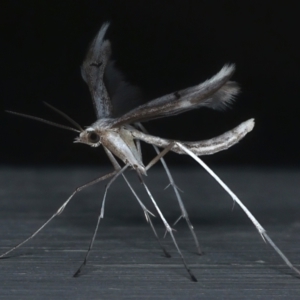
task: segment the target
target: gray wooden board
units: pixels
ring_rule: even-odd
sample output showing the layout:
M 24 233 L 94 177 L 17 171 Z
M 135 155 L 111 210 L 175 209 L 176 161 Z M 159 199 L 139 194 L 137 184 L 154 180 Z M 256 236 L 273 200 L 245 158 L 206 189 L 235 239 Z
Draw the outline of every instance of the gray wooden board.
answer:
M 105 217 L 101 222 L 97 239 L 87 265 L 79 278 L 71 277 L 82 261 L 95 225 L 105 185 L 101 183 L 77 195 L 63 213 L 30 242 L 11 254 L 10 258 L 0 260 L 0 299 L 190 299 L 300 299 L 300 281 L 271 248 L 263 242 L 253 226 L 237 205 L 232 209 L 232 200 L 212 179 L 200 169 L 176 169 L 173 173 L 178 186 L 184 190 L 183 198 L 205 255 L 198 256 L 190 233 L 183 220 L 176 227 L 175 236 L 189 265 L 198 279 L 197 283 L 191 282 L 169 237 L 161 241 L 171 254 L 172 258 L 165 258 L 143 216 L 142 211 L 128 189 L 120 179 L 113 184 L 108 194 Z M 108 171 L 108 169 L 82 169 L 78 168 L 58 169 L 20 169 L 3 167 L 0 171 L 0 250 L 3 252 L 25 238 L 42 224 L 68 197 L 74 188 Z M 227 168 L 215 170 L 243 201 L 265 227 L 275 242 L 298 267 L 300 263 L 299 220 L 300 171 L 280 169 L 238 169 Z M 173 222 L 179 215 L 179 209 L 171 189 L 163 190 L 168 183 L 164 173 L 158 168 L 150 171 L 146 180 L 168 221 Z M 133 172 L 129 171 L 127 175 L 147 207 L 155 214 L 154 209 Z M 159 218 L 153 218 L 154 223 L 160 236 L 164 235 L 164 228 Z

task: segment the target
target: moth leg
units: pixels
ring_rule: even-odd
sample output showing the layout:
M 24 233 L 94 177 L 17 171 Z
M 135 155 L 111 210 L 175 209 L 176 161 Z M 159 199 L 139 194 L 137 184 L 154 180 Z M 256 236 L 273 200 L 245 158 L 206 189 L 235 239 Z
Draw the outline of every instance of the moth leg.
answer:
M 113 176 L 118 172 L 114 171 L 110 173 L 100 177 L 79 187 L 77 187 L 73 193 L 70 196 L 56 212 L 45 222 L 42 226 L 26 239 L 9 250 L 1 255 L 0 254 L 0 258 L 1 258 L 20 247 L 37 235 L 48 223 L 58 215 L 60 215 L 63 211 L 72 198 L 76 195 L 75 194 L 88 187 Z
M 266 231 L 252 214 L 247 208 L 241 201 L 231 190 L 213 171 L 196 155 L 186 147 L 182 144 L 178 142 L 176 142 L 177 146 L 183 150 L 186 154 L 190 156 L 204 168 L 222 187 L 242 209 L 252 222 L 265 242 L 267 241 L 270 245 L 290 268 L 299 275 L 300 275 L 300 271 L 296 268 L 276 245 L 269 236 L 266 232 Z
M 140 140 L 136 140 L 136 144 L 138 152 L 140 156 L 141 162 L 143 160 L 142 157 L 141 143 Z M 138 123 L 136 124 L 140 124 L 140 125 L 142 124 Z
M 170 144 L 166 147 L 162 150 L 164 151 L 159 152 L 159 154 L 152 159 L 145 168 L 147 170 L 148 170 L 154 165 L 165 155 L 170 151 L 171 151 L 171 150 L 175 144 L 175 142 L 170 142 Z
M 151 219 L 150 215 L 154 216 L 155 218 L 155 215 L 148 210 L 142 202 L 132 187 L 124 174 L 124 172 L 122 175 L 126 183 L 137 200 L 143 210 L 146 220 L 150 225 L 155 236 L 158 242 L 166 257 L 171 257 L 171 256 L 162 244 L 159 238 Z M 117 161 L 109 150 L 104 147 L 105 151 L 107 154 L 113 165 L 116 170 L 118 170 L 121 168 Z
M 77 271 L 75 273 L 73 276 L 73 277 L 77 277 L 80 273 L 83 267 L 86 265 L 89 254 L 93 246 L 95 239 L 99 226 L 101 220 L 104 216 L 104 209 L 107 192 L 111 184 L 115 181 L 117 177 L 123 173 L 127 168 L 130 165 L 125 165 L 122 169 L 118 170 L 115 171 L 112 178 L 111 179 L 108 183 L 105 188 L 105 192 L 103 198 L 100 212 L 98 218 L 96 226 L 94 232 L 84 259 L 84 260 Z
M 138 196 L 135 192 L 132 187 L 129 183 L 126 177 L 123 174 L 123 177 L 125 181 L 138 201 L 142 208 L 144 212 L 146 220 L 150 225 L 157 241 L 158 242 L 166 257 L 170 258 L 171 256 L 169 253 L 162 244 L 159 238 L 155 228 L 153 224 L 150 215 L 149 217 L 149 212 L 142 202 L 141 201 Z M 154 216 L 152 213 L 151 214 Z
M 188 266 L 180 249 L 173 234 L 172 229 L 166 220 L 158 206 L 150 191 L 144 181 L 141 175 L 141 174 L 138 173 L 139 178 L 151 200 L 155 207 L 159 215 L 172 239 L 175 246 L 181 258 L 185 268 L 189 274 L 191 278 L 192 281 L 197 282 L 197 280 Z
M 178 188 L 175 183 L 168 167 L 162 156 L 160 160 L 164 168 L 170 183 L 174 191 L 182 213 L 180 217 L 174 222 L 173 226 L 177 224 L 181 218 L 184 218 L 190 230 L 193 237 L 194 241 L 195 242 L 198 254 L 201 255 L 203 254 L 197 237 L 192 224 L 190 220 L 187 212 L 181 197 L 179 193 Z M 137 125 L 144 133 L 148 134 L 147 130 L 145 128 L 141 123 L 137 123 Z M 152 145 L 157 154 L 161 153 L 157 146 L 153 145 Z

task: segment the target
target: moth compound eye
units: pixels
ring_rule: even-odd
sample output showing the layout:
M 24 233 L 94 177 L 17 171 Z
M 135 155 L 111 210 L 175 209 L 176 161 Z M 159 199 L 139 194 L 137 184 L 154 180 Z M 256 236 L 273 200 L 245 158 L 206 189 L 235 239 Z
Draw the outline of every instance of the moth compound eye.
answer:
M 95 144 L 99 142 L 100 141 L 100 137 L 97 133 L 93 132 L 90 132 L 92 133 L 89 133 L 88 137 L 88 141 L 91 143 Z

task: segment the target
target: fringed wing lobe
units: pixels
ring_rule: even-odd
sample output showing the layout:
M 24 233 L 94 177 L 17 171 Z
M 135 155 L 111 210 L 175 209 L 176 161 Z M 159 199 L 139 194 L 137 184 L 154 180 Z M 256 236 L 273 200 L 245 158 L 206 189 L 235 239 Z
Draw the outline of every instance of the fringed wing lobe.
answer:
M 109 61 L 111 53 L 110 41 L 106 40 L 104 42 L 104 37 L 110 23 L 104 23 L 102 27 L 90 46 L 86 57 L 81 68 L 81 73 L 84 80 L 88 85 L 93 101 L 94 106 L 96 114 L 98 119 L 103 118 L 110 117 L 112 114 L 112 105 L 107 91 L 103 80 L 105 69 Z
M 200 103 L 200 106 L 205 106 L 214 109 L 219 110 L 227 108 L 232 102 L 235 98 L 239 92 L 239 87 L 237 83 L 233 81 L 229 81 L 223 85 L 219 90 L 206 100 Z
M 253 130 L 254 124 L 254 119 L 249 119 L 231 130 L 226 132 L 223 134 L 214 138 L 207 140 L 193 142 L 189 142 L 175 141 L 180 143 L 186 147 L 196 155 L 199 156 L 205 155 L 209 155 L 225 150 L 239 142 L 248 133 Z M 174 141 L 154 136 L 141 132 L 130 126 L 128 126 L 133 138 L 138 139 L 150 144 L 160 147 L 165 148 L 170 145 Z M 175 152 L 179 154 L 186 154 L 178 145 L 174 145 L 171 151 Z
M 186 111 L 205 106 L 216 109 L 228 105 L 239 91 L 239 89 L 236 83 L 229 81 L 234 72 L 234 65 L 225 65 L 217 74 L 210 79 L 196 86 L 192 87 L 160 97 L 136 108 L 114 121 L 113 127 L 117 127 L 121 125 L 128 124 L 135 122 L 140 122 L 163 117 L 170 116 L 182 113 Z

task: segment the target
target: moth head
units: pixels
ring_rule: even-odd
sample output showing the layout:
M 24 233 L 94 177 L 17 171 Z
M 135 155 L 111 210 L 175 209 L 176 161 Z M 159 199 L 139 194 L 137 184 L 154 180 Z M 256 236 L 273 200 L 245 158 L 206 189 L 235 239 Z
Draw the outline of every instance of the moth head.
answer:
M 88 129 L 83 130 L 75 140 L 74 142 L 77 143 L 83 143 L 91 146 L 92 147 L 97 147 L 101 145 L 101 137 L 99 133 L 93 128 L 91 127 L 86 128 Z

